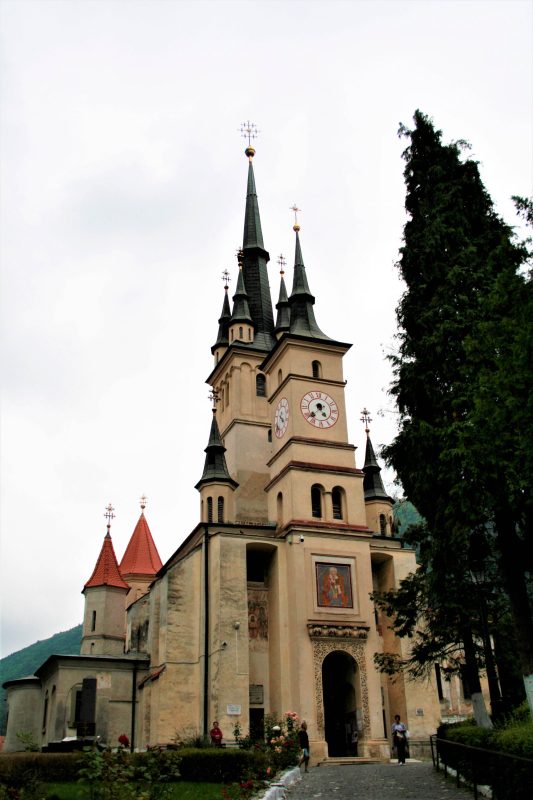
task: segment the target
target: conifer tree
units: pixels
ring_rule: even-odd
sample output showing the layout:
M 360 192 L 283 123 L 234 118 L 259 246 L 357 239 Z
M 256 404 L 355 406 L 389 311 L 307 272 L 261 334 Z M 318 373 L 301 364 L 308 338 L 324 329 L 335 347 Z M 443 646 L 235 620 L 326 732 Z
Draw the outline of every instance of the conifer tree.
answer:
M 384 454 L 396 471 L 405 492 L 426 520 L 426 549 L 433 601 L 448 606 L 451 591 L 460 602 L 447 617 L 456 621 L 451 638 L 462 643 L 473 686 L 473 702 L 479 722 L 486 724 L 475 669 L 475 650 L 470 623 L 472 610 L 468 605 L 468 553 L 471 533 L 482 531 L 490 548 L 495 545 L 503 583 L 509 595 L 526 687 L 533 677 L 533 621 L 527 593 L 526 522 L 531 509 L 527 486 L 528 445 L 531 441 L 531 421 L 526 419 L 531 400 L 531 362 L 526 359 L 528 331 L 526 307 L 531 311 L 531 282 L 518 272 L 528 258 L 525 246 L 514 241 L 512 231 L 496 213 L 479 175 L 477 163 L 462 157 L 467 146 L 464 142 L 442 143 L 442 134 L 423 113 L 415 112 L 413 129 L 399 128 L 410 141 L 404 153 L 407 221 L 398 266 L 406 288 L 397 310 L 399 350 L 392 358 L 395 378 L 391 389 L 399 412 L 399 433 Z M 510 365 L 521 374 L 514 379 L 509 370 Z M 511 331 L 509 340 L 501 331 Z

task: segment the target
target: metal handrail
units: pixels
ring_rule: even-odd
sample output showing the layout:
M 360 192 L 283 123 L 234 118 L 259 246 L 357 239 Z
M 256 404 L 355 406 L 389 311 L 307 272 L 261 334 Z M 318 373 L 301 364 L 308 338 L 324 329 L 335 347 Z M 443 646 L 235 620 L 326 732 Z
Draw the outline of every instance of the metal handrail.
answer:
M 449 769 L 454 769 L 458 788 L 462 782 L 474 790 L 474 800 L 478 799 L 478 787 L 488 785 L 492 791 L 492 800 L 530 800 L 533 783 L 533 759 L 455 742 L 432 735 L 430 741 L 433 766 L 439 772 L 442 762 L 444 774 L 447 778 Z M 454 753 L 457 757 L 449 759 L 450 752 Z M 515 779 L 518 775 L 518 786 Z M 523 772 L 523 780 L 519 775 Z M 517 766 L 523 768 L 517 770 Z

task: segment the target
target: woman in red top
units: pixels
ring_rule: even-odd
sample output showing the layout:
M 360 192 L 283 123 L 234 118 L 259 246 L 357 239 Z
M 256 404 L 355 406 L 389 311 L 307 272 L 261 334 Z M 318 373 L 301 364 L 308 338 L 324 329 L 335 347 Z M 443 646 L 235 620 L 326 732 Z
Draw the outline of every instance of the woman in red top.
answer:
M 223 735 L 219 725 L 218 721 L 214 721 L 213 726 L 210 732 L 211 742 L 213 746 L 217 747 L 221 747 Z

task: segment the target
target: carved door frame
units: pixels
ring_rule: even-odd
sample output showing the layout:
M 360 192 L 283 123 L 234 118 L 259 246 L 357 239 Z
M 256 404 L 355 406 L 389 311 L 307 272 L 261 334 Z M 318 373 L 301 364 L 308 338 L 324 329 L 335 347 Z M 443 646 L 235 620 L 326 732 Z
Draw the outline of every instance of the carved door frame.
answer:
M 325 659 L 331 652 L 343 652 L 353 657 L 357 665 L 359 675 L 363 721 L 363 734 L 365 738 L 370 738 L 370 722 L 368 690 L 365 656 L 365 640 L 361 638 L 350 641 L 344 641 L 340 642 L 327 637 L 321 638 L 311 637 L 313 652 L 315 687 L 316 711 L 317 725 L 320 736 L 325 737 L 324 700 L 324 693 L 322 673 L 322 666 Z

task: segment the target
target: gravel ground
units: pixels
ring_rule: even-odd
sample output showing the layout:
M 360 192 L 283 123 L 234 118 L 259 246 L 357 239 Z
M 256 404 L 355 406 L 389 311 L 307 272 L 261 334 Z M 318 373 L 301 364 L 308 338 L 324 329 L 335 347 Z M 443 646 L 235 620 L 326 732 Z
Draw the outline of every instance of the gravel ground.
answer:
M 431 763 L 410 761 L 406 765 L 400 767 L 396 763 L 384 764 L 369 764 L 338 766 L 323 766 L 311 769 L 308 774 L 302 774 L 302 781 L 290 788 L 287 800 L 312 800 L 317 797 L 326 800 L 473 800 L 473 794 L 465 789 L 456 787 L 452 779 L 445 780 L 442 772 L 436 773 Z

